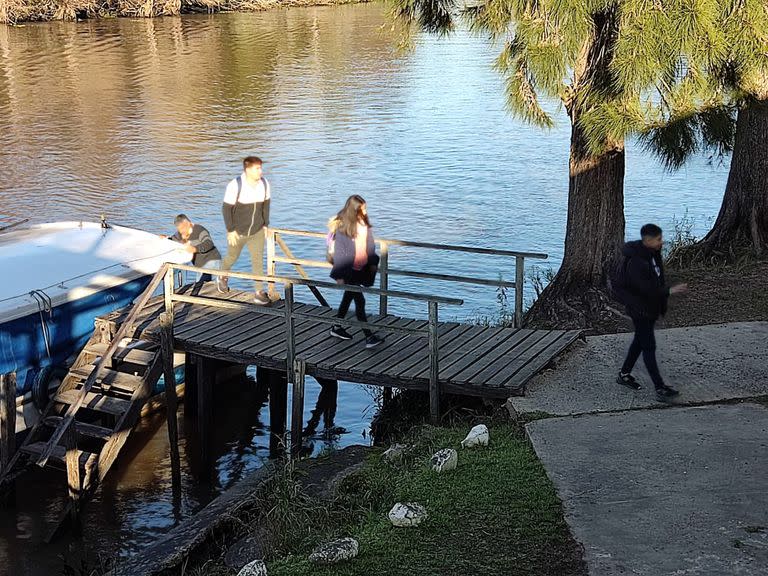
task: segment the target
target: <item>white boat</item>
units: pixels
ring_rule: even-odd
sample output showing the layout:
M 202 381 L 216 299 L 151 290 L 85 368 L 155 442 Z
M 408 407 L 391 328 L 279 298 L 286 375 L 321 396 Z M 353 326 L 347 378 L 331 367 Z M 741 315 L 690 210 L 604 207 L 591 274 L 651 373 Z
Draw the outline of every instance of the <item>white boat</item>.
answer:
M 15 372 L 17 379 L 17 432 L 36 422 L 38 411 L 35 405 L 46 401 L 52 373 L 65 367 L 67 359 L 78 352 L 92 334 L 96 317 L 129 305 L 143 290 L 164 262 L 187 263 L 191 256 L 177 243 L 147 232 L 126 227 L 87 222 L 58 222 L 33 226 L 0 234 L 0 268 L 7 278 L 0 284 L 0 374 Z

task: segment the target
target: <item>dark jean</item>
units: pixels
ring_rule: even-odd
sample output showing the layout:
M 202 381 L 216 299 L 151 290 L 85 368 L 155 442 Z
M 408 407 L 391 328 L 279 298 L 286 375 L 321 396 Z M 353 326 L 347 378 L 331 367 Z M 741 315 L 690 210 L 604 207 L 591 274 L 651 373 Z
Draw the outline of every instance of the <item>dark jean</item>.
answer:
M 641 353 L 642 353 L 645 364 L 649 374 L 656 388 L 664 387 L 664 382 L 661 376 L 656 359 L 656 344 L 654 331 L 655 319 L 645 318 L 633 318 L 635 330 L 634 338 L 631 344 L 621 370 L 623 374 L 630 374 L 632 371 Z
M 359 292 L 345 291 L 342 298 L 337 315 L 338 318 L 344 318 L 346 315 L 352 302 L 354 301 L 357 320 L 361 322 L 367 322 L 367 316 L 365 310 L 365 301 L 364 294 Z M 367 329 L 362 329 L 366 337 L 371 336 L 372 332 Z

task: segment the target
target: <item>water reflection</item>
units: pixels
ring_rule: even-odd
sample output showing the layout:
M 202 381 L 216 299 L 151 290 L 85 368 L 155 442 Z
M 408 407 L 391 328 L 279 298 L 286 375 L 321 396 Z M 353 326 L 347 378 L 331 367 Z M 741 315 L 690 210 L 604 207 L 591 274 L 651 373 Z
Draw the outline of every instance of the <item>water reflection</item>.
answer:
M 546 133 L 515 122 L 505 111 L 501 82 L 491 67 L 496 52 L 464 31 L 447 41 L 421 36 L 414 53 L 399 57 L 384 23 L 381 4 L 355 6 L 281 10 L 261 13 L 136 20 L 120 19 L 0 28 L 0 204 L 4 223 L 30 216 L 35 222 L 99 217 L 159 232 L 167 231 L 175 214 L 183 211 L 210 229 L 218 246 L 226 245 L 220 209 L 225 183 L 238 174 L 243 153 L 259 153 L 273 187 L 272 225 L 321 230 L 351 192 L 366 197 L 378 236 L 548 252 L 555 268 L 562 252 L 566 213 L 569 123 L 562 113 L 556 129 Z M 217 390 L 210 443 L 211 467 L 201 463 L 192 418 L 180 409 L 182 487 L 174 494 L 164 418 L 160 415 L 143 422 L 84 516 L 84 539 L 92 553 L 129 553 L 149 543 L 267 459 L 280 446 L 285 422 L 273 422 L 266 399 L 289 400 L 252 377 Z M 629 143 L 626 184 L 628 231 L 652 219 L 667 227 L 688 208 L 701 231 L 718 211 L 727 171 L 696 159 L 684 172 L 669 175 Z M 34 470 L 20 483 L 16 508 L 0 511 L 0 566 L 12 575 L 58 573 L 62 556 L 74 562 L 87 547 L 65 539 L 48 548 L 39 541 L 67 498 L 60 480 Z M 306 393 L 307 444 L 316 452 L 329 445 L 365 442 L 370 398 L 362 388 L 341 383 L 334 417 L 332 386 L 309 382 Z M 509 279 L 508 261 L 403 250 L 390 253 L 399 268 Z M 443 319 L 496 313 L 495 295 L 490 289 L 396 279 L 390 288 L 460 296 L 466 308 L 440 310 Z M 296 257 L 324 258 L 324 244 L 290 239 Z M 425 316 L 427 307 L 391 300 L 390 311 Z M 296 297 L 310 302 L 307 292 Z

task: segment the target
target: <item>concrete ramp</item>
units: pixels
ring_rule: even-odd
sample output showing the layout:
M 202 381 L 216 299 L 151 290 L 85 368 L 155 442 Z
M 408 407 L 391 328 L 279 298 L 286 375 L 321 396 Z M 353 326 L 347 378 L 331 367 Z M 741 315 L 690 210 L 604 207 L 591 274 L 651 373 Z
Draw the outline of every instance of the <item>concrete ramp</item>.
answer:
M 563 500 L 566 518 L 576 539 L 583 544 L 590 576 L 634 575 L 639 576 L 763 576 L 768 574 L 768 409 L 760 404 L 746 404 L 636 411 L 539 420 L 526 426 L 529 437 Z

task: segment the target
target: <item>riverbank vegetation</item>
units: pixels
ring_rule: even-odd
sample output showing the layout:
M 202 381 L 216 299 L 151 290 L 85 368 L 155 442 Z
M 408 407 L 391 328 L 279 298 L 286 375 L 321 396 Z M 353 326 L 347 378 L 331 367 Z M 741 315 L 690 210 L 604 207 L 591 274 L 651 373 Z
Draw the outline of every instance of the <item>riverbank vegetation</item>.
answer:
M 58 20 L 71 21 L 102 17 L 136 17 L 140 18 L 177 15 L 185 13 L 248 12 L 297 6 L 333 5 L 365 2 L 369 0 L 0 0 L 0 24 L 16 24 L 29 21 L 49 21 Z
M 456 0 L 392 0 L 395 21 L 404 24 L 406 37 L 416 29 L 443 34 L 450 33 L 463 17 L 474 30 L 504 46 L 496 63 L 505 80 L 509 109 L 524 121 L 547 128 L 554 121 L 540 104 L 541 99 L 559 99 L 571 120 L 568 215 L 562 266 L 527 313 L 526 322 L 532 327 L 585 328 L 616 320 L 620 313 L 611 300 L 608 282 L 625 237 L 624 205 L 625 139 L 645 135 L 650 148 L 663 154 L 665 149 L 682 162 L 688 149 L 713 148 L 724 154 L 733 149 L 731 171 L 721 211 L 711 233 L 696 247 L 706 259 L 714 253 L 725 256 L 747 250 L 757 257 L 764 256 L 768 227 L 768 34 L 768 9 L 763 1 L 704 0 L 694 3 L 674 1 L 658 4 L 628 0 L 587 0 L 575 3 L 487 0 L 468 7 Z M 730 114 L 736 114 L 736 122 L 729 122 Z
M 296 535 L 289 541 L 281 539 L 280 552 L 268 556 L 268 571 L 271 576 L 287 576 L 311 574 L 341 576 L 380 574 L 403 575 L 472 575 L 581 576 L 586 574 L 581 549 L 569 533 L 556 492 L 524 434 L 512 424 L 499 422 L 490 426 L 491 440 L 489 447 L 466 450 L 459 448 L 469 426 L 437 428 L 425 425 L 415 428 L 401 440 L 412 446 L 399 463 L 390 464 L 382 459 L 380 450 L 371 454 L 358 471 L 346 477 L 338 486 L 332 500 L 319 510 L 316 502 L 303 496 L 299 478 L 289 473 L 281 477 L 271 503 L 272 517 L 280 521 L 271 528 L 286 528 L 280 533 Z M 360 550 L 358 558 L 335 566 L 323 567 L 310 564 L 308 555 L 316 545 L 334 538 L 348 536 L 358 539 Z M 427 507 L 428 518 L 418 527 L 396 528 L 388 522 L 387 513 L 396 502 L 418 502 Z M 432 454 L 445 446 L 459 449 L 459 464 L 456 470 L 442 474 L 432 472 L 429 461 Z M 186 574 L 233 575 L 238 572 L 210 557 L 203 566 L 187 565 Z

